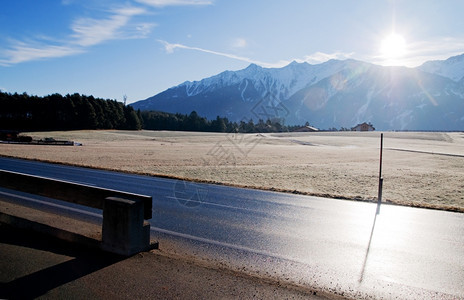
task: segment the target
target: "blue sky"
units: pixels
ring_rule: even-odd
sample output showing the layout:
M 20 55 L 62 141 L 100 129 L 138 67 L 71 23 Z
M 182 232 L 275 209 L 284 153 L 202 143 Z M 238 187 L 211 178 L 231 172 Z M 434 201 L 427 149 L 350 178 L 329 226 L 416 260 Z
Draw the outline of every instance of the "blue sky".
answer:
M 281 67 L 294 60 L 316 64 L 332 59 L 355 59 L 385 65 L 417 66 L 428 60 L 445 59 L 451 56 L 464 53 L 464 1 L 460 0 L 286 0 L 70 0 L 4 0 L 0 12 L 0 90 L 12 93 L 16 92 L 42 96 L 54 93 L 78 93 L 121 101 L 126 94 L 128 103 L 146 98 L 187 80 L 199 80 L 227 70 L 239 70 L 253 63 L 266 67 Z M 396 39 L 387 39 L 394 32 Z

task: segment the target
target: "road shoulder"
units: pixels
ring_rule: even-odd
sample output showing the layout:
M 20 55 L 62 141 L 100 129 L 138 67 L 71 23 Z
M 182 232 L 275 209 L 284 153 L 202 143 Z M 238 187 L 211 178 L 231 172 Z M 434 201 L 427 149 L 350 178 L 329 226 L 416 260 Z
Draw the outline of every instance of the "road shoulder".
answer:
M 0 240 L 1 298 L 27 298 L 108 299 L 151 299 L 155 298 L 172 299 L 238 299 L 324 299 L 308 291 L 303 291 L 264 281 L 226 270 L 214 269 L 199 265 L 194 262 L 174 258 L 157 250 L 141 253 L 126 259 L 120 258 L 65 242 L 40 234 L 18 229 L 2 224 L 0 228 Z

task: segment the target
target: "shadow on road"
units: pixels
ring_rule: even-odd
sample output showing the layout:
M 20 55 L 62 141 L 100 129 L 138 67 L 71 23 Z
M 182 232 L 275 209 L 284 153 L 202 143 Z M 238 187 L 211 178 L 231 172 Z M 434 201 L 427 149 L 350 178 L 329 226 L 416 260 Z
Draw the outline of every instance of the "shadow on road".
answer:
M 0 266 L 3 282 L 0 283 L 0 299 L 33 299 L 45 294 L 49 291 L 60 286 L 80 278 L 118 262 L 124 259 L 123 257 L 106 253 L 93 249 L 89 249 L 62 241 L 45 235 L 17 229 L 6 225 L 0 224 L 0 246 L 2 250 Z M 31 266 L 40 262 L 43 265 L 47 265 L 46 261 L 52 253 L 70 258 L 66 261 L 38 270 Z M 18 269 L 19 265 L 23 271 L 29 270 L 31 273 L 18 278 L 18 273 L 12 269 Z M 4 274 L 9 270 L 10 274 Z
M 380 203 L 378 203 L 374 217 L 373 223 L 368 244 L 368 245 L 363 263 L 361 272 L 360 277 L 358 281 L 360 283 L 362 283 L 364 279 L 364 276 L 367 262 L 370 250 L 374 232 L 376 223 L 377 215 L 378 217 L 380 207 Z

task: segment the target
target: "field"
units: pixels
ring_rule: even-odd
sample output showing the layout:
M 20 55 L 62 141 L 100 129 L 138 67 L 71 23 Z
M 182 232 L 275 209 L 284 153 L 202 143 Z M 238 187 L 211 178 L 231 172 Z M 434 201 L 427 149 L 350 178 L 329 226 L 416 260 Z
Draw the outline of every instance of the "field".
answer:
M 78 142 L 84 146 L 53 146 L 0 144 L 0 155 L 143 174 L 158 175 L 195 181 L 217 183 L 238 186 L 357 200 L 371 201 L 377 198 L 379 166 L 380 132 L 338 132 L 261 134 L 239 134 L 149 131 L 72 131 L 59 132 L 28 133 L 36 139 L 50 137 Z M 384 186 L 382 200 L 398 204 L 443 209 L 464 212 L 464 133 L 394 132 L 384 132 L 383 170 Z

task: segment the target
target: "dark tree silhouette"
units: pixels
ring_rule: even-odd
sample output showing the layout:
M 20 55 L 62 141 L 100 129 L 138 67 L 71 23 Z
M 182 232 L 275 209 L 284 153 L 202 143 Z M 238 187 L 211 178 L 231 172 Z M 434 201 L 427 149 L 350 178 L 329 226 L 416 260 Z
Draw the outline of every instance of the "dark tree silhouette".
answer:
M 0 129 L 29 130 L 27 131 L 42 130 L 100 129 L 121 129 L 138 130 L 142 128 L 141 115 L 132 108 L 114 100 L 106 100 L 78 94 L 68 94 L 64 97 L 59 94 L 54 94 L 43 97 L 30 96 L 25 93 L 21 94 L 13 94 L 5 93 L 0 91 Z

